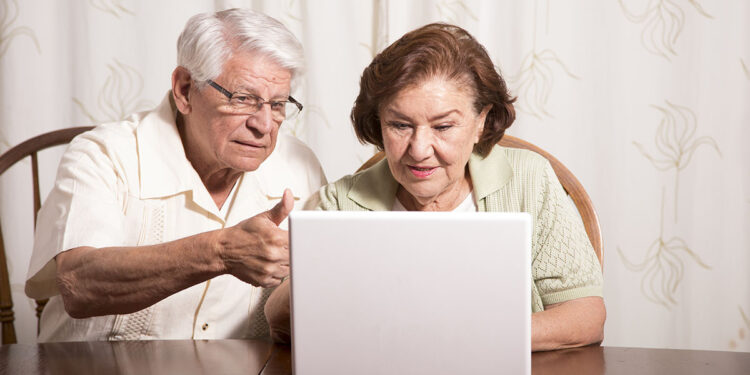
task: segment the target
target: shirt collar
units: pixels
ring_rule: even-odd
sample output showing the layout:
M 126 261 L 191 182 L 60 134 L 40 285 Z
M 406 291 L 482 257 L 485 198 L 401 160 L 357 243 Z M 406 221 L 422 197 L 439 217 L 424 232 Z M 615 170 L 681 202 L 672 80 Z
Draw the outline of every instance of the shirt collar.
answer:
M 356 178 L 350 190 L 347 195 L 347 197 L 361 206 L 367 209 L 375 211 L 390 211 L 394 202 L 398 184 L 392 175 L 386 159 L 384 158 L 371 167 L 360 173 L 359 178 Z
M 470 174 L 472 181 L 474 194 L 478 202 L 499 189 L 509 182 L 513 174 L 513 170 L 507 158 L 503 149 L 499 146 L 495 145 L 489 154 L 484 158 L 478 154 L 474 153 L 471 156 L 468 165 Z
M 158 106 L 152 111 L 145 114 L 138 125 L 136 131 L 140 177 L 140 199 L 158 198 L 173 195 L 186 191 L 193 190 L 197 174 L 185 154 L 184 148 L 175 121 L 176 110 L 171 100 L 171 90 Z
M 391 173 L 385 158 L 363 172 L 354 180 L 352 187 L 346 196 L 359 205 L 367 209 L 377 211 L 384 211 L 391 210 L 395 201 L 396 192 L 398 188 L 398 184 Z M 513 173 L 512 169 L 501 147 L 495 145 L 488 156 L 484 157 L 474 153 L 470 157 L 468 165 L 473 187 L 473 191 L 477 201 L 482 199 L 498 190 L 509 181 Z

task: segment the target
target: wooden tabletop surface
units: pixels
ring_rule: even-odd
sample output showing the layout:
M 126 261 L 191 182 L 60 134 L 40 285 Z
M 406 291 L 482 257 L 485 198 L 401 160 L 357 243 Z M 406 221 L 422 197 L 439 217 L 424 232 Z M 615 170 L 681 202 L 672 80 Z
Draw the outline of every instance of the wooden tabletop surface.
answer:
M 167 341 L 79 342 L 71 343 L 17 344 L 0 346 L 0 374 L 182 374 L 263 374 L 267 375 L 292 374 L 291 348 L 258 340 L 219 340 L 207 341 L 175 340 Z M 536 375 L 549 374 L 685 374 L 750 374 L 750 353 L 608 347 L 590 346 L 582 348 L 532 354 L 532 373 Z

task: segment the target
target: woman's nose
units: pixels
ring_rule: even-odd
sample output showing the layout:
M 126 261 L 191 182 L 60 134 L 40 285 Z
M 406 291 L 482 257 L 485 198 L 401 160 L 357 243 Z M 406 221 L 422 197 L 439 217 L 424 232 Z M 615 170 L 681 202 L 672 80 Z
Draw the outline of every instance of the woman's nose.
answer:
M 433 151 L 433 138 L 428 129 L 417 127 L 410 140 L 409 151 L 410 156 L 416 161 L 424 160 L 432 156 Z

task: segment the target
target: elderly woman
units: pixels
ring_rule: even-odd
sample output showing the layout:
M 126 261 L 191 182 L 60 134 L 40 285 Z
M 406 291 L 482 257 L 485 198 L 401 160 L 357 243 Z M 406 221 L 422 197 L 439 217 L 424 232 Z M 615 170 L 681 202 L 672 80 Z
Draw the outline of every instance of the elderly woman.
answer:
M 360 85 L 361 89 L 350 116 L 359 140 L 374 145 L 385 152 L 385 159 L 367 170 L 341 179 L 324 187 L 306 203 L 308 208 L 327 210 L 487 211 L 502 212 L 527 212 L 533 217 L 532 270 L 532 350 L 547 350 L 585 345 L 602 341 L 605 310 L 602 298 L 602 277 L 599 263 L 581 223 L 547 160 L 532 151 L 505 148 L 496 145 L 515 118 L 513 99 L 484 48 L 467 32 L 459 27 L 443 24 L 430 24 L 408 33 L 379 54 L 364 71 Z M 269 300 L 265 308 L 274 333 L 278 338 L 286 332 L 289 318 L 277 313 L 288 301 L 288 286 L 285 282 Z

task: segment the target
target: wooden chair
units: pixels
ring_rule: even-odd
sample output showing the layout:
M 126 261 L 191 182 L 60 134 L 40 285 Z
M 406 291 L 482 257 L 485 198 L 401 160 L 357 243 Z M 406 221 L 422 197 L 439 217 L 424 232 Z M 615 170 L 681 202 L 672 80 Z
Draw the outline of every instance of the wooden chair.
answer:
M 549 161 L 564 189 L 571 198 L 580 214 L 584 224 L 585 229 L 599 260 L 602 265 L 602 241 L 600 228 L 598 218 L 592 202 L 581 184 L 571 172 L 557 159 L 539 147 L 521 139 L 505 134 L 498 144 L 505 147 L 525 149 L 533 151 L 545 157 Z M 370 167 L 385 157 L 382 151 L 376 154 L 364 163 L 357 171 L 361 171 Z
M 36 225 L 36 215 L 41 206 L 41 201 L 39 183 L 38 158 L 37 153 L 42 150 L 51 147 L 69 143 L 77 135 L 93 128 L 89 126 L 62 129 L 46 133 L 32 138 L 8 150 L 0 156 L 0 175 L 16 163 L 27 156 L 31 157 L 33 189 L 34 225 Z M 0 226 L 0 321 L 2 328 L 2 344 L 9 344 L 17 342 L 14 325 L 14 318 L 12 298 L 4 243 Z M 39 319 L 47 300 L 37 300 L 36 314 Z

